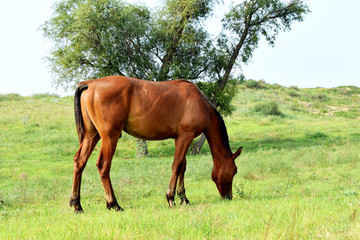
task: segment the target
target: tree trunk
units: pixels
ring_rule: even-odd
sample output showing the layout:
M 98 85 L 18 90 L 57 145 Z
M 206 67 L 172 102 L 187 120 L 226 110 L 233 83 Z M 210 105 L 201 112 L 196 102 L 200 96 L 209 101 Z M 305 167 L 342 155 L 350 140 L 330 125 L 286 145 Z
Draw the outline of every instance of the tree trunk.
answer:
M 233 67 L 240 52 L 241 48 L 242 48 L 248 34 L 250 26 L 251 14 L 250 16 L 250 20 L 247 21 L 245 27 L 244 31 L 239 42 L 236 46 L 232 54 L 229 62 L 225 70 L 224 76 L 218 80 L 219 86 L 219 91 L 221 92 L 223 91 L 228 80 Z
M 192 145 L 191 150 L 191 154 L 200 154 L 201 149 L 206 139 L 205 135 L 206 134 L 202 133 L 199 140 L 195 143 Z
M 144 157 L 148 155 L 147 143 L 146 140 L 138 139 L 137 137 L 136 141 L 137 151 L 136 153 L 137 157 Z
M 252 15 L 251 13 L 249 17 L 249 18 L 245 25 L 245 29 L 238 44 L 236 46 L 232 54 L 229 62 L 225 70 L 224 76 L 218 79 L 218 87 L 219 87 L 218 91 L 222 92 L 224 89 L 230 76 L 230 74 L 237 58 L 244 43 L 248 34 L 250 26 L 250 22 Z M 193 146 L 191 150 L 192 155 L 193 154 L 199 154 L 204 143 L 206 138 L 204 134 L 202 134 L 200 138 Z M 217 101 L 216 96 L 215 94 L 212 100 L 211 98 L 211 103 L 215 106 L 217 106 Z

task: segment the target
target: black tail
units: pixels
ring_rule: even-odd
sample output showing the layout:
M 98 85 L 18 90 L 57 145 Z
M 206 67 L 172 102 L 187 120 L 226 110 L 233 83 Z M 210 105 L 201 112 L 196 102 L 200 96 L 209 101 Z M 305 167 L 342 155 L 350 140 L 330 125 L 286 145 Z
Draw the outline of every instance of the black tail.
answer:
M 88 88 L 88 85 L 86 84 L 82 84 L 84 85 L 78 85 L 78 86 L 75 92 L 74 101 L 74 109 L 76 126 L 80 144 L 84 138 L 85 131 L 81 108 L 81 103 L 80 99 L 82 92 Z

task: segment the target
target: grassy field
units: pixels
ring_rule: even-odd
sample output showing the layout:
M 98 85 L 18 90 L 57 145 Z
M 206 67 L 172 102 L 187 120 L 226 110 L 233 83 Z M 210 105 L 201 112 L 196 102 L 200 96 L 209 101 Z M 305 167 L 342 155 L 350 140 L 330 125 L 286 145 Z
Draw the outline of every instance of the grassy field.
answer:
M 234 199 L 228 202 L 221 199 L 211 178 L 212 160 L 207 143 L 199 156 L 188 156 L 188 166 L 185 179 L 187 195 L 192 205 L 168 209 L 165 194 L 169 181 L 174 150 L 173 140 L 148 143 L 150 155 L 145 158 L 136 158 L 135 139 L 125 134 L 118 144 L 112 167 L 111 175 L 115 193 L 124 212 L 107 211 L 104 193 L 95 163 L 99 148 L 98 144 L 83 174 L 82 189 L 82 203 L 85 213 L 76 216 L 68 205 L 72 181 L 72 159 L 78 147 L 76 131 L 74 126 L 72 97 L 61 98 L 45 94 L 23 97 L 13 94 L 0 96 L 0 239 L 360 239 L 360 88 L 342 87 L 331 89 L 301 89 L 248 81 L 239 87 L 238 93 L 233 102 L 235 110 L 232 116 L 225 117 L 232 148 L 244 146 L 243 154 L 237 159 L 238 173 L 234 179 Z M 276 114 L 266 116 L 265 108 L 276 106 Z

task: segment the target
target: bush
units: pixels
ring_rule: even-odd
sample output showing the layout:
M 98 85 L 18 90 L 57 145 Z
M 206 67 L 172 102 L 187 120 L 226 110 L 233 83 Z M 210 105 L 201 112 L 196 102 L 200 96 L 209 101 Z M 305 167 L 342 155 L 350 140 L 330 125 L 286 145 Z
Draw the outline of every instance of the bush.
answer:
M 288 95 L 292 97 L 300 97 L 300 93 L 299 95 L 298 91 L 294 90 L 289 90 Z
M 257 81 L 255 80 L 250 79 L 246 81 L 242 81 L 242 85 L 246 87 L 246 88 L 255 89 L 266 89 L 264 90 L 270 89 L 275 90 L 283 88 L 284 87 L 279 84 L 275 83 L 276 84 L 269 84 L 264 81 L 265 80 L 259 80 Z
M 324 133 L 320 132 L 316 132 L 316 133 L 309 134 L 308 132 L 306 135 L 306 137 L 310 139 L 323 139 L 329 137 Z
M 358 117 L 359 116 L 360 116 L 359 112 L 354 110 L 352 111 L 339 111 L 334 113 L 335 115 L 335 116 L 348 118 L 353 119 Z
M 271 102 L 264 103 L 260 103 L 255 106 L 254 109 L 255 112 L 259 112 L 266 116 L 270 115 L 273 116 L 283 116 L 283 115 L 280 111 L 278 105 L 275 101 L 271 101 Z
M 353 86 L 344 86 L 342 87 L 338 87 L 333 89 L 331 89 L 335 92 L 345 96 L 350 96 L 356 94 L 360 94 L 360 88 Z
M 33 94 L 32 97 L 34 99 L 51 98 L 59 98 L 59 95 L 50 93 L 42 93 L 38 94 Z
M 311 100 L 315 101 L 324 102 L 330 100 L 330 98 L 325 94 L 321 93 L 318 93 L 314 94 L 310 96 Z
M 267 87 L 270 89 L 280 89 L 283 87 L 279 84 L 275 83 L 276 84 L 267 84 Z
M 237 87 L 238 81 L 234 80 L 229 80 L 221 94 L 218 90 L 218 86 L 216 82 L 198 82 L 197 85 L 202 92 L 209 98 L 207 99 L 216 99 L 217 107 L 221 114 L 226 115 L 230 115 L 234 109 L 234 107 L 231 103 L 232 100 L 236 93 L 238 88 Z
M 263 80 L 258 80 L 258 81 L 251 79 L 250 79 L 246 81 L 242 81 L 242 85 L 248 88 L 253 89 L 280 89 L 283 87 L 279 84 L 269 84 L 267 83 Z
M 258 81 L 252 80 L 248 80 L 244 82 L 243 81 L 243 85 L 244 85 L 248 88 L 252 88 L 259 89 L 260 87 L 260 83 Z
M 293 103 L 290 107 L 291 112 L 292 111 L 299 112 L 303 111 L 303 105 L 299 103 L 295 102 L 297 103 Z
M 300 89 L 296 86 L 289 86 L 289 89 L 296 90 L 294 91 L 299 91 Z
M 0 101 L 15 101 L 23 99 L 24 98 L 20 95 L 15 93 L 10 93 L 12 94 L 0 94 Z

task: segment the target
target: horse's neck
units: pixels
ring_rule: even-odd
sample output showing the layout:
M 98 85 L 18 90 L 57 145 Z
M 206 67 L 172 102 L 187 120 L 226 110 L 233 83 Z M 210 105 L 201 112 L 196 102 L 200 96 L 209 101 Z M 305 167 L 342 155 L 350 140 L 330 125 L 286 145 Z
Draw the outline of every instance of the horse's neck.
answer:
M 209 144 L 210 148 L 214 161 L 228 157 L 230 157 L 232 154 L 230 149 L 228 140 L 224 141 L 222 136 L 220 124 L 220 120 L 216 117 L 213 117 L 211 123 L 209 127 L 205 133 L 205 135 Z

